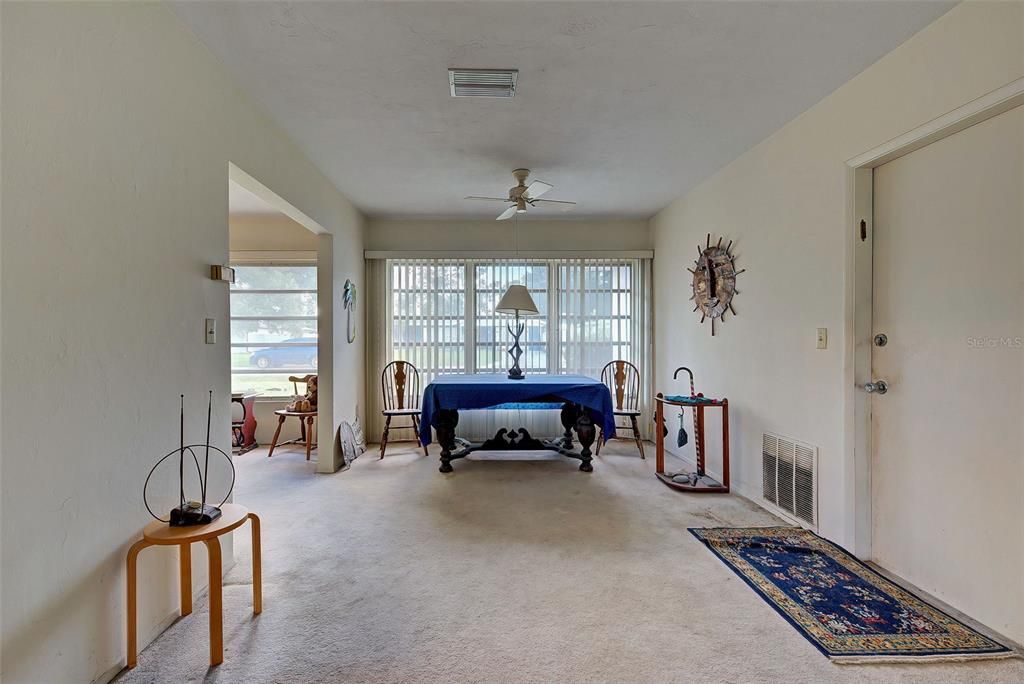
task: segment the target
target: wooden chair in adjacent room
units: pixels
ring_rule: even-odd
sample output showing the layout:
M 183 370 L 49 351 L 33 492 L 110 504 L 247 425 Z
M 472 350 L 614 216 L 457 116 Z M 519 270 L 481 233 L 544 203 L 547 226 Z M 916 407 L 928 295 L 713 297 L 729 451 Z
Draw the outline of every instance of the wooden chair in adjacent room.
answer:
M 276 446 L 281 446 L 298 443 L 304 443 L 306 448 L 306 461 L 310 460 L 311 451 L 314 446 L 315 425 L 318 413 L 315 404 L 315 392 L 313 392 L 312 410 L 296 410 L 292 408 L 287 408 L 273 411 L 278 417 L 279 422 L 272 439 L 268 453 L 268 457 L 272 456 Z M 287 380 L 293 383 L 294 392 L 296 396 L 304 395 L 308 398 L 311 390 L 310 386 L 311 382 L 313 391 L 316 387 L 316 374 L 311 374 L 303 376 L 290 376 Z M 289 417 L 298 418 L 300 425 L 300 437 L 278 444 L 278 439 L 284 424 Z M 302 393 L 298 388 L 299 383 L 303 385 Z
M 646 458 L 638 426 L 638 419 L 642 413 L 639 408 L 640 390 L 640 375 L 636 366 L 626 360 L 616 360 L 606 364 L 601 373 L 601 380 L 610 390 L 612 397 L 615 418 L 626 417 L 630 420 L 629 426 L 616 426 L 616 430 L 631 429 L 642 460 Z M 597 453 L 599 456 L 602 443 L 606 442 L 607 438 L 602 434 L 598 437 Z
M 427 454 L 427 448 L 421 444 L 419 433 L 420 401 L 420 380 L 418 370 L 413 364 L 405 361 L 393 361 L 385 366 L 381 378 L 381 384 L 383 396 L 383 406 L 382 415 L 386 418 L 380 446 L 380 458 L 383 459 L 389 439 L 392 420 L 396 418 L 410 418 L 417 445 Z M 408 428 L 408 425 L 402 425 L 395 428 Z

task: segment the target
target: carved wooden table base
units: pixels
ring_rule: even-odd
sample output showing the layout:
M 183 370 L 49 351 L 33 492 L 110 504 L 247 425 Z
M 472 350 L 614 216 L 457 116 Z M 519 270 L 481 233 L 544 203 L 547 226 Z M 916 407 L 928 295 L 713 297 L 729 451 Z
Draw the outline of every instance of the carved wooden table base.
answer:
M 565 431 L 562 436 L 551 440 L 540 440 L 532 437 L 524 427 L 517 430 L 500 429 L 493 438 L 480 443 L 472 443 L 456 437 L 455 431 L 459 418 L 457 409 L 442 409 L 437 412 L 432 422 L 437 434 L 438 441 L 442 449 L 440 458 L 441 462 L 439 471 L 443 473 L 453 472 L 452 461 L 464 457 L 476 451 L 550 450 L 581 461 L 579 469 L 584 472 L 593 472 L 591 447 L 596 439 L 596 427 L 585 407 L 566 401 L 561 410 L 560 419 Z M 577 453 L 574 447 L 574 431 L 581 448 Z

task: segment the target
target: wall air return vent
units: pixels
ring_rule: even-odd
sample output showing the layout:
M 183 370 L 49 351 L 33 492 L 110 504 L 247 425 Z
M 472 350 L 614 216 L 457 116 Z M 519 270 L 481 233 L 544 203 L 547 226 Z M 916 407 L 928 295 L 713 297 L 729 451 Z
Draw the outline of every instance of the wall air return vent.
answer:
M 449 74 L 450 92 L 453 97 L 490 97 L 509 98 L 515 95 L 518 71 L 513 69 L 459 69 L 453 68 L 448 70 Z
M 762 452 L 763 484 L 763 498 L 781 511 L 813 528 L 817 527 L 817 447 L 769 433 L 764 433 Z

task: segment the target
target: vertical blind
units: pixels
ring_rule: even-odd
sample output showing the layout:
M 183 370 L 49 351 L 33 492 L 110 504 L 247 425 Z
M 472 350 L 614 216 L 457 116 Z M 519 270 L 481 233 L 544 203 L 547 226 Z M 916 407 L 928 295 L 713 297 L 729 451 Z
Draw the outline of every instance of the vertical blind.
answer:
M 638 263 L 600 262 L 577 260 L 558 264 L 559 302 L 559 357 L 561 369 L 597 378 L 605 364 L 612 360 L 623 359 L 637 364 L 640 360 L 636 342 L 639 334 L 634 328 L 634 312 Z
M 650 374 L 650 259 L 391 259 L 367 261 L 368 293 L 377 319 L 369 325 L 368 357 L 371 373 L 368 419 L 371 439 L 381 431 L 380 410 L 380 371 L 391 360 L 406 360 L 419 368 L 423 387 L 438 375 L 452 373 L 502 373 L 512 364 L 506 349 L 512 344 L 507 325 L 514 325 L 514 317 L 494 313 L 495 306 L 510 283 L 526 284 L 541 314 L 521 317 L 525 327 L 521 364 L 527 373 L 581 374 L 599 379 L 603 365 L 618 358 L 633 362 L 641 372 L 641 408 L 649 414 L 646 398 Z M 540 437 L 561 431 L 556 411 L 472 411 L 460 416 L 459 435 L 474 439 L 490 437 L 498 427 L 525 427 Z
M 390 300 L 383 312 L 391 318 L 386 323 L 391 349 L 384 362 L 402 360 L 410 362 L 420 369 L 423 386 L 437 374 L 464 372 L 466 365 L 466 276 L 464 263 L 444 260 L 420 261 L 390 261 L 385 297 Z
M 514 317 L 493 312 L 510 283 L 525 284 L 538 309 L 539 315 L 521 316 L 520 321 L 525 325 L 521 341 L 525 351 L 519 363 L 526 373 L 547 373 L 551 371 L 551 358 L 548 351 L 549 308 L 548 303 L 548 265 L 544 262 L 493 261 L 482 263 L 476 262 L 471 265 L 474 281 L 474 340 L 473 371 L 484 373 L 497 373 L 507 370 L 512 362 L 507 350 L 513 341 L 508 326 L 515 326 Z

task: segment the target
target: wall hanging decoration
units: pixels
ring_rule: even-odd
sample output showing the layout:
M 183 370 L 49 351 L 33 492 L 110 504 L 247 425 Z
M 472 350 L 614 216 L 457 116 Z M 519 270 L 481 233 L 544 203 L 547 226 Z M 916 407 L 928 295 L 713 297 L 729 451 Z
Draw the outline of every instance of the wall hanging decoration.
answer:
M 229 455 L 222 450 L 210 444 L 210 429 L 212 410 L 212 389 L 209 393 L 205 444 L 185 444 L 184 433 L 184 394 L 180 399 L 179 446 L 158 460 L 151 469 L 145 481 L 143 492 L 144 504 L 151 515 L 156 519 L 174 526 L 189 526 L 207 524 L 221 516 L 221 507 L 230 497 L 235 481 L 235 470 Z M 159 466 L 174 455 L 178 455 L 178 506 L 172 509 L 166 519 L 154 513 L 148 499 L 148 486 L 154 473 Z M 217 452 L 225 458 L 230 468 L 231 480 L 227 492 L 219 504 L 215 506 L 207 504 L 210 450 Z M 200 500 L 187 499 L 185 489 L 186 452 L 193 461 L 196 469 L 200 494 Z M 201 468 L 197 452 L 202 448 L 204 455 L 204 462 Z
M 696 302 L 693 310 L 701 313 L 701 323 L 710 318 L 712 337 L 715 333 L 715 319 L 723 321 L 726 313 L 730 312 L 735 316 L 732 300 L 739 292 L 736 288 L 736 277 L 746 270 L 735 270 L 735 258 L 730 252 L 732 241 L 722 248 L 722 238 L 712 247 L 711 236 L 709 232 L 705 246 L 697 246 L 699 256 L 695 263 L 695 269 L 686 269 L 693 275 L 692 284 L 693 294 L 689 300 Z
M 356 304 L 357 292 L 355 284 L 348 278 L 344 284 L 343 293 L 343 305 L 347 313 L 347 339 L 348 343 L 354 343 L 356 335 L 356 324 L 353 318 L 353 314 L 356 309 Z

